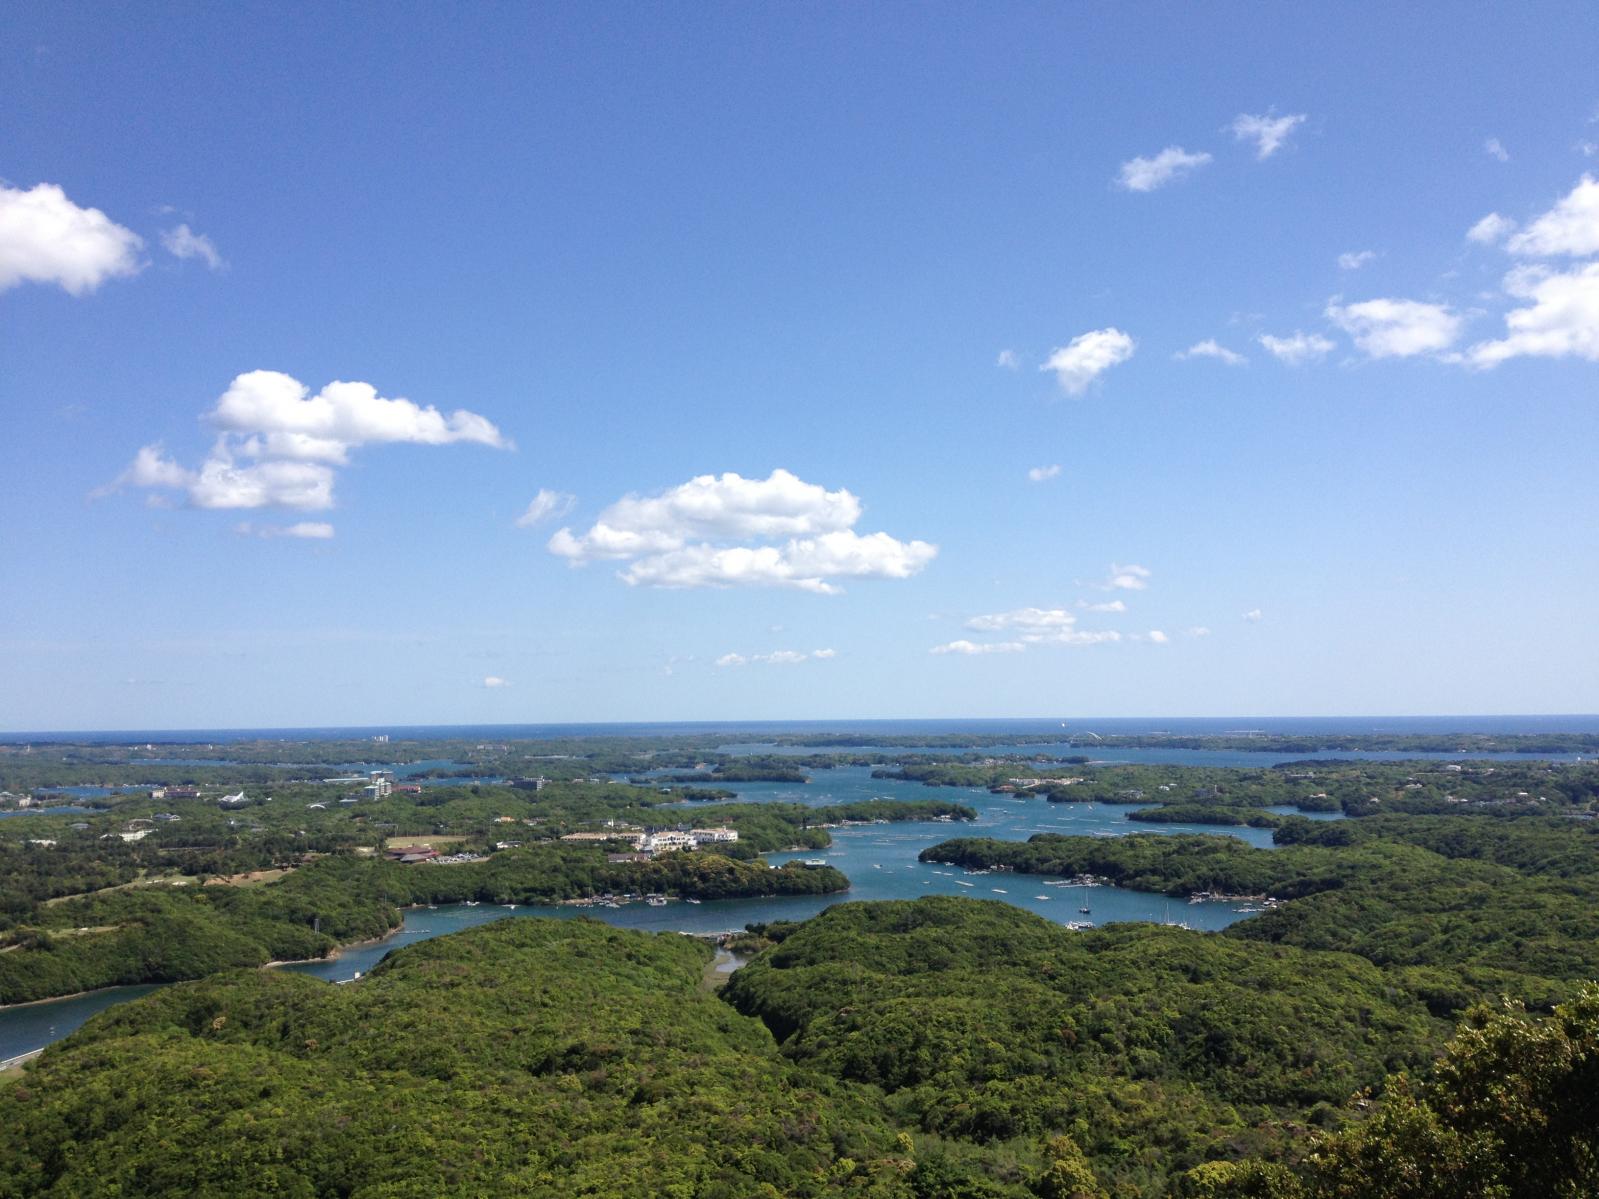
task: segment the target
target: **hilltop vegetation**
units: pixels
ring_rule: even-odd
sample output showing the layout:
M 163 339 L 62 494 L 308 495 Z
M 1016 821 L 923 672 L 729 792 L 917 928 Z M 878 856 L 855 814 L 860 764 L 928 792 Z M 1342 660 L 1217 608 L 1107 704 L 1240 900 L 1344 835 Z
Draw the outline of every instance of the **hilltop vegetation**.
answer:
M 1445 1026 L 1358 958 L 1134 925 L 1080 936 L 992 900 L 926 899 L 904 903 L 843 905 L 797 927 L 735 976 L 722 1001 L 701 984 L 710 950 L 692 938 L 627 931 L 584 920 L 505 920 L 396 951 L 359 984 L 338 988 L 300 975 L 247 971 L 179 985 L 103 1013 L 0 1089 L 0 1196 L 339 1195 L 360 1199 L 433 1196 L 766 1199 L 1153 1199 L 1581 1199 L 1599 1182 L 1599 988 L 1546 1019 L 1477 1008 L 1447 1046 Z

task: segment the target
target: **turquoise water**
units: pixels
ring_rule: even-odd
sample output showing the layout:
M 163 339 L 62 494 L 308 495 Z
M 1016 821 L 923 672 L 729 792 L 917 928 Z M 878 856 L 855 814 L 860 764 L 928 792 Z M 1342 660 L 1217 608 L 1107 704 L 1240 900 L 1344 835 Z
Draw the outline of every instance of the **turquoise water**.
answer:
M 920 850 L 952 837 L 977 836 L 1022 840 L 1038 832 L 1102 836 L 1191 833 L 1233 836 L 1260 847 L 1271 846 L 1271 830 L 1187 825 L 1139 825 L 1126 818 L 1138 805 L 1063 804 L 993 795 L 980 789 L 930 788 L 917 783 L 872 778 L 868 767 L 816 771 L 810 784 L 753 783 L 728 786 L 748 802 L 798 802 L 813 806 L 879 797 L 946 800 L 965 804 L 979 812 L 976 822 L 916 822 L 835 828 L 832 848 L 768 856 L 775 865 L 794 858 L 821 858 L 850 876 L 852 889 L 842 895 L 690 903 L 672 900 L 664 908 L 632 903 L 613 909 L 445 905 L 408 911 L 402 929 L 380 943 L 350 948 L 335 958 L 283 967 L 331 981 L 344 981 L 369 970 L 395 948 L 497 919 L 594 917 L 616 925 L 648 931 L 711 933 L 742 929 L 747 923 L 805 919 L 840 901 L 913 899 L 923 895 L 957 895 L 1008 902 L 1059 922 L 1172 921 L 1207 931 L 1220 929 L 1245 917 L 1228 903 L 1195 903 L 1114 887 L 1045 886 L 1049 877 L 1007 874 L 969 875 L 956 868 L 918 862 Z M 152 987 L 128 987 L 43 1003 L 0 1009 L 0 1060 L 31 1051 L 66 1035 L 103 1008 L 149 992 Z M 1316 819 L 1338 819 L 1339 814 L 1316 814 Z M 702 805 L 671 805 L 689 811 Z

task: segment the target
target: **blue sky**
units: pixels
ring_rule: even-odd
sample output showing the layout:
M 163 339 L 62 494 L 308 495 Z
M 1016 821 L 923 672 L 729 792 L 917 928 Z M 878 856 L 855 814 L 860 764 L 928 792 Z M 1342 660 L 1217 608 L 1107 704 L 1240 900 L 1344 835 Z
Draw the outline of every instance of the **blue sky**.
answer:
M 12 6 L 0 14 L 0 564 L 0 729 L 921 716 L 1592 712 L 1599 709 L 1599 470 L 1599 24 L 1589 6 L 920 6 L 241 6 Z

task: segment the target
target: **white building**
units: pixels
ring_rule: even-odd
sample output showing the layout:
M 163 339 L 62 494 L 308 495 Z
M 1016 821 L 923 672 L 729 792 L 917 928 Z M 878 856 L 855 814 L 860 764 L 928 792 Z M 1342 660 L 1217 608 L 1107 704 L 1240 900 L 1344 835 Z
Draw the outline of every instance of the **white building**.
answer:
M 739 835 L 736 830 L 726 827 L 714 827 L 692 830 L 689 835 L 694 840 L 695 844 L 720 843 L 733 843 L 738 841 Z

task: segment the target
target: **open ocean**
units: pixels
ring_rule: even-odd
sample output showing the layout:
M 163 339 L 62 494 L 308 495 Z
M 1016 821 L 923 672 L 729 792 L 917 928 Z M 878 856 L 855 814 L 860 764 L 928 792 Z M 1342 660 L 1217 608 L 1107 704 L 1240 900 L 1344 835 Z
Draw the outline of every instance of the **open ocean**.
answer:
M 1066 727 L 1070 733 L 1224 735 L 1248 733 L 1286 735 L 1599 733 L 1599 715 L 1360 716 L 1336 717 L 1187 717 L 1131 718 L 1074 717 L 926 720 L 922 719 L 455 725 L 389 725 L 301 728 L 198 729 L 0 732 L 0 743 L 63 742 L 116 744 L 138 742 L 220 743 L 261 740 L 301 741 L 363 739 L 386 734 L 398 740 L 456 739 L 487 740 L 732 734 L 741 737 L 828 733 L 886 738 L 910 735 L 1030 735 L 1057 732 Z

